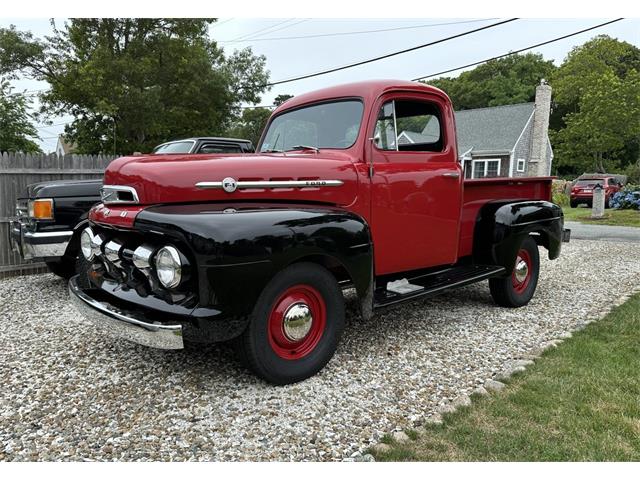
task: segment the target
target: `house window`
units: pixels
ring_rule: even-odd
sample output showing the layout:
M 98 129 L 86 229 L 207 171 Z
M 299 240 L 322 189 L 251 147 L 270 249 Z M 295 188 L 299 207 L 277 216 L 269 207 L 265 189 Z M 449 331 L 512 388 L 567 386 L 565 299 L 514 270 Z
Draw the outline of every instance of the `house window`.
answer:
M 525 163 L 526 165 L 525 159 L 519 158 L 517 161 L 517 172 L 525 172 Z
M 500 175 L 501 159 L 485 159 L 481 160 L 472 160 L 472 178 L 476 178 L 497 177 Z

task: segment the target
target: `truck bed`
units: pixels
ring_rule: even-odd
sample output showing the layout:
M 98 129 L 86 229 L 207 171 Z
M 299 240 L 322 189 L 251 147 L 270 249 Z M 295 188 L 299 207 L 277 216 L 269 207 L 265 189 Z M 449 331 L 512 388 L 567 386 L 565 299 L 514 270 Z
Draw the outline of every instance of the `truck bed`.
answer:
M 487 203 L 492 201 L 543 200 L 550 201 L 552 180 L 556 177 L 523 177 L 519 178 L 502 178 L 468 179 L 464 181 L 463 198 L 460 231 L 460 240 L 458 248 L 458 258 L 471 255 L 473 247 L 473 237 L 475 224 L 480 208 Z

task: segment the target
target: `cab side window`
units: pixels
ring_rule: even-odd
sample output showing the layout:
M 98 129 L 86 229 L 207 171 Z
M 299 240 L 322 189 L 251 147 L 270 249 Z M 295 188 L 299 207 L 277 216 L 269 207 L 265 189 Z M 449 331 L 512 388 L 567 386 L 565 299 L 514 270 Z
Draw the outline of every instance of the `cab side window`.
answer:
M 379 113 L 374 134 L 374 142 L 377 148 L 384 150 L 410 151 L 439 152 L 443 150 L 444 143 L 441 116 L 437 106 L 427 102 L 407 100 L 398 100 L 385 103 Z

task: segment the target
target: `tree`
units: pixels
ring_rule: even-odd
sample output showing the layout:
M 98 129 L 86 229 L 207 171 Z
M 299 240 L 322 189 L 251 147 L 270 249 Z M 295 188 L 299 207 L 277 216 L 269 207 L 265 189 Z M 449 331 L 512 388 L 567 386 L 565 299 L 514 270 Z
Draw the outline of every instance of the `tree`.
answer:
M 604 35 L 595 37 L 582 45 L 574 47 L 552 77 L 556 107 L 552 120 L 552 141 L 556 149 L 555 162 L 561 171 L 575 173 L 591 170 L 600 171 L 623 168 L 633 163 L 638 157 L 638 140 L 640 136 L 640 49 L 628 43 Z
M 215 19 L 106 18 L 102 19 L 73 19 L 60 29 L 54 27 L 54 35 L 41 40 L 14 29 L 0 29 L 0 69 L 11 72 L 19 72 L 29 77 L 49 82 L 50 89 L 41 95 L 44 114 L 71 114 L 77 119 L 65 129 L 65 137 L 77 144 L 79 153 L 113 152 L 115 142 L 117 152 L 149 151 L 157 144 L 180 137 L 214 135 L 224 133 L 239 114 L 238 105 L 243 102 L 258 103 L 268 81 L 264 56 L 254 56 L 249 48 L 227 55 L 208 37 L 208 27 Z
M 500 59 L 490 61 L 473 69 L 462 73 L 457 78 L 443 77 L 426 82 L 443 90 L 451 97 L 455 110 L 460 110 L 530 102 L 535 100 L 535 89 L 542 79 L 548 79 L 556 68 L 551 61 L 544 60 L 541 54 L 528 53 L 523 55 L 516 54 Z
M 279 106 L 288 100 L 294 97 L 293 95 L 287 94 L 281 94 L 276 96 L 273 102 L 273 103 L 276 107 Z
M 38 145 L 31 139 L 39 139 L 37 131 L 32 122 L 33 117 L 28 110 L 28 101 L 26 96 L 22 94 L 13 92 L 8 80 L 4 79 L 0 79 L 0 152 L 6 151 L 37 152 L 41 151 Z
M 243 111 L 241 118 L 236 123 L 228 132 L 229 136 L 251 140 L 256 147 L 272 111 L 267 108 L 248 108 Z

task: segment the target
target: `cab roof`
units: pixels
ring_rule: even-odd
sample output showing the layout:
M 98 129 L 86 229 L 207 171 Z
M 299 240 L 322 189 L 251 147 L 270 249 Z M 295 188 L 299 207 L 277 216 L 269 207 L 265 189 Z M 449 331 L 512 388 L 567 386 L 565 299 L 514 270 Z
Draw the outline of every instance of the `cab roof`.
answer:
M 296 96 L 288 100 L 278 107 L 274 112 L 275 113 L 306 104 L 317 102 L 323 100 L 335 98 L 349 98 L 360 97 L 367 103 L 371 102 L 381 95 L 387 92 L 400 90 L 429 93 L 434 93 L 448 100 L 446 93 L 435 87 L 421 83 L 402 80 L 390 80 L 380 79 L 344 84 L 325 88 Z

